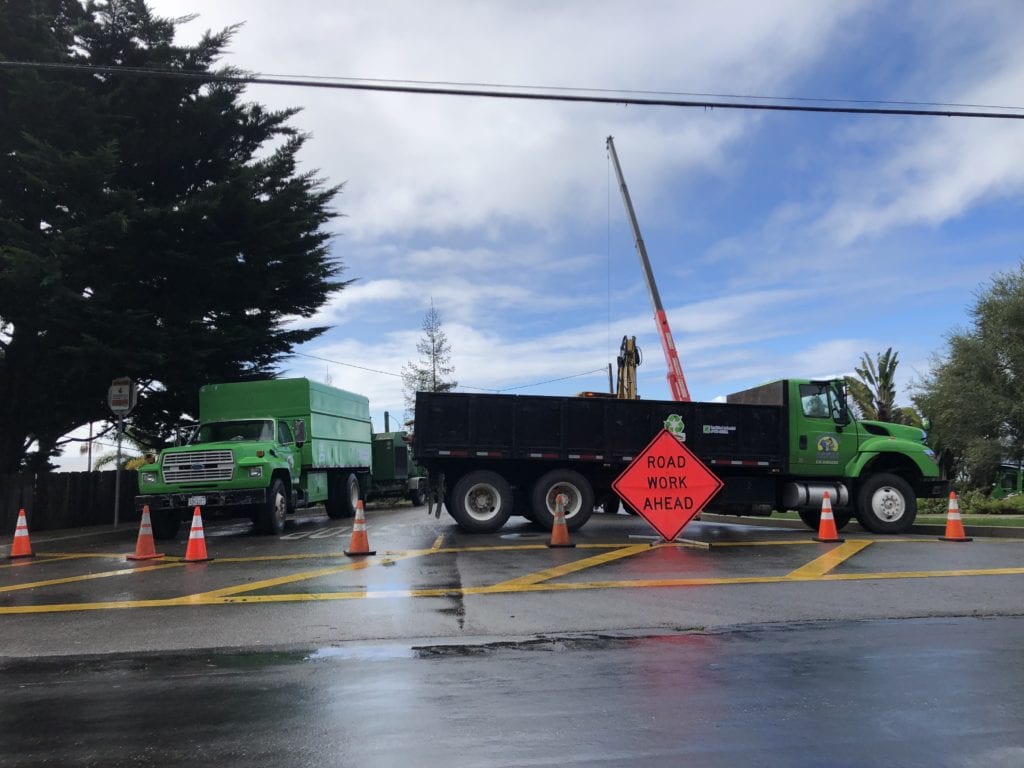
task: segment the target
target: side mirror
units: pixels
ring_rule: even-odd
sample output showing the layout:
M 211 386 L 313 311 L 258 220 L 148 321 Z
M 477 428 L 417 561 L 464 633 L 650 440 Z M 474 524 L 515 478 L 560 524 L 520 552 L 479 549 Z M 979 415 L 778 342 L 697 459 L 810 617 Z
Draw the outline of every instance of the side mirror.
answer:
M 929 417 L 924 417 L 921 422 L 923 430 L 930 431 L 931 429 L 931 423 Z
M 306 441 L 305 422 L 299 418 L 293 421 L 293 431 L 297 448 L 302 448 Z

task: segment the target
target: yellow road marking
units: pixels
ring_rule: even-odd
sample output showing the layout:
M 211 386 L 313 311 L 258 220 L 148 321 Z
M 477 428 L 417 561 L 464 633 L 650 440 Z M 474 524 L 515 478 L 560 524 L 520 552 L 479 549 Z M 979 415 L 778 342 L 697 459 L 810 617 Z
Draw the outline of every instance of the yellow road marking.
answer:
M 793 571 L 786 577 L 790 579 L 797 580 L 823 576 L 851 557 L 869 546 L 873 542 L 866 540 L 855 540 L 845 542 L 807 564 Z
M 0 615 L 159 607 L 252 603 L 305 602 L 338 600 L 509 594 L 520 592 L 568 591 L 573 590 L 790 583 L 796 582 L 1023 575 L 1024 568 L 967 569 L 963 570 L 832 574 L 832 569 L 873 543 L 921 543 L 932 539 L 850 540 L 808 564 L 783 576 L 660 579 L 566 583 L 550 583 L 552 579 L 657 548 L 677 544 L 581 544 L 578 549 L 604 549 L 609 551 L 496 584 L 470 587 L 381 590 L 356 589 L 343 592 L 302 593 L 251 596 L 246 593 L 334 574 L 431 554 L 452 554 L 464 552 L 525 551 L 549 550 L 546 544 L 488 545 L 442 548 L 443 535 L 437 538 L 430 549 L 390 552 L 367 559 L 185 596 L 145 600 L 112 601 L 0 607 Z M 0 587 L 0 593 L 189 565 L 182 560 L 169 558 L 158 563 L 92 574 Z M 236 563 L 338 558 L 341 553 L 306 553 L 302 554 L 227 558 L 216 559 L 218 563 Z M 768 546 L 817 544 L 812 539 L 712 543 L 716 546 Z M 94 557 L 123 559 L 124 554 L 53 553 L 35 562 Z M 996 543 L 1016 541 L 1003 539 Z
M 0 587 L 0 593 L 4 593 L 22 590 L 91 580 L 139 573 L 187 565 L 183 562 L 174 562 L 170 563 L 162 563 L 146 566 L 137 566 L 111 571 L 59 578 L 27 583 L 4 586 Z
M 327 567 L 243 584 L 188 596 L 191 601 L 203 602 L 206 598 L 214 598 L 240 594 L 244 593 L 312 579 L 347 571 L 361 570 L 384 561 L 382 557 L 371 557 L 350 562 L 343 565 Z M 418 557 L 430 554 L 431 550 L 415 550 L 409 552 L 391 555 L 386 559 L 391 561 Z
M 648 544 L 639 544 L 578 560 L 543 570 L 494 585 L 485 589 L 489 592 L 512 592 L 517 591 L 522 587 L 530 586 L 555 578 L 583 570 L 620 559 L 632 556 L 641 552 L 649 552 L 653 548 Z
M 918 572 L 904 572 L 845 574 L 827 574 L 823 576 L 807 576 L 795 578 L 791 576 L 671 579 L 591 582 L 573 583 L 550 583 L 522 584 L 497 593 L 494 586 L 451 588 L 434 588 L 411 590 L 356 590 L 349 592 L 307 593 L 236 596 L 211 593 L 164 599 L 141 600 L 0 607 L 0 615 L 33 614 L 80 611 L 180 606 L 331 601 L 361 599 L 383 599 L 507 594 L 520 592 L 571 591 L 601 589 L 628 589 L 658 587 L 695 587 L 750 584 L 768 584 L 825 581 L 861 581 L 885 579 L 964 577 L 1024 575 L 1024 568 L 997 568 Z

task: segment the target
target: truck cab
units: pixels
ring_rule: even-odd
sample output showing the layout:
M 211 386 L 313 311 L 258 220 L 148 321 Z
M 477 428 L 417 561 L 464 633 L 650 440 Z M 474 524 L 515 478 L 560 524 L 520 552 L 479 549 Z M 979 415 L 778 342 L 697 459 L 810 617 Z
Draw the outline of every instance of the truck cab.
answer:
M 149 506 L 155 537 L 163 539 L 175 536 L 182 522 L 196 506 L 215 514 L 249 516 L 260 531 L 271 533 L 283 530 L 286 515 L 295 508 L 297 496 L 301 494 L 301 451 L 305 438 L 305 422 L 265 417 L 202 422 L 185 445 L 169 448 L 161 453 L 156 463 L 141 467 L 139 471 L 140 494 L 135 504 Z
M 878 533 L 897 533 L 907 530 L 916 516 L 916 498 L 948 494 L 948 482 L 941 479 L 934 452 L 926 445 L 926 431 L 914 426 L 868 420 L 856 421 L 851 417 L 844 380 L 810 380 L 790 379 L 771 383 L 729 396 L 728 403 L 782 404 L 788 411 L 788 464 L 784 472 L 789 476 L 782 487 L 781 508 L 797 510 L 810 527 L 817 528 L 824 491 L 828 491 L 839 527 L 854 516 L 868 530 Z

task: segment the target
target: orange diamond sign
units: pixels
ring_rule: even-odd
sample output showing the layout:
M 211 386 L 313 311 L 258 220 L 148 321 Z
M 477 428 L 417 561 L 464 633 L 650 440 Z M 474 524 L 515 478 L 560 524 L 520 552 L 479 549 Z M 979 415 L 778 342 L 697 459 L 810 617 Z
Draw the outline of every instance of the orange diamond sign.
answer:
M 628 504 L 647 520 L 666 541 L 673 541 L 682 530 L 725 485 L 690 449 L 664 428 L 633 461 L 612 484 L 612 489 Z

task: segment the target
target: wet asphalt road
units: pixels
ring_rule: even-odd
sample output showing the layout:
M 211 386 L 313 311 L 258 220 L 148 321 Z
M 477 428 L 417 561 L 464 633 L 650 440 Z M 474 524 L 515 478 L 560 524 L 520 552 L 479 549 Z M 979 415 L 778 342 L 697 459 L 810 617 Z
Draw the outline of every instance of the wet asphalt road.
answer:
M 968 618 L 770 626 L 718 633 L 676 634 L 633 638 L 585 636 L 491 644 L 427 645 L 379 644 L 309 652 L 233 653 L 4 662 L 0 741 L 5 766 L 558 766 L 948 766 L 1014 768 L 1024 765 L 1024 618 L 976 619 Z
M 452 525 L 407 508 L 370 510 L 369 529 L 378 557 L 355 563 L 341 553 L 351 524 L 313 514 L 296 521 L 281 538 L 253 536 L 244 523 L 208 526 L 212 563 L 182 564 L 183 540 L 161 544 L 171 558 L 131 565 L 124 560 L 136 537 L 129 528 L 34 536 L 37 558 L 0 565 L 0 766 L 296 766 L 319 765 L 386 766 L 676 765 L 713 766 L 1024 766 L 1024 540 L 988 540 L 955 546 L 927 537 L 873 537 L 853 530 L 845 544 L 816 544 L 807 530 L 694 522 L 684 534 L 708 546 L 651 547 L 650 531 L 637 517 L 599 516 L 574 536 L 577 549 L 551 550 L 528 524 L 513 524 L 495 536 L 464 537 Z

